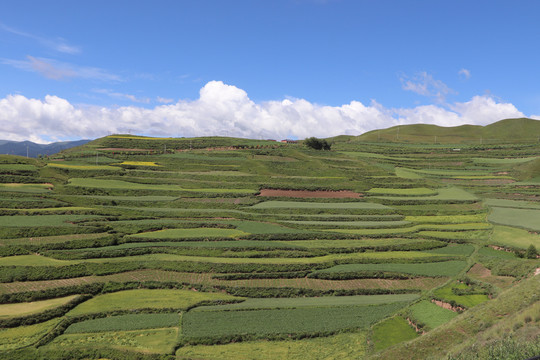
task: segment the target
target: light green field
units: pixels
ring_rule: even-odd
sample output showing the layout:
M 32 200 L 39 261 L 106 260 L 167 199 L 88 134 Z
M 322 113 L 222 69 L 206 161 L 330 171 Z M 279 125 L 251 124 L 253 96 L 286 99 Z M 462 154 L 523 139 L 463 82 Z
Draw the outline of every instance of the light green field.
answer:
M 293 224 L 309 226 L 307 225 L 318 225 L 327 226 L 346 227 L 369 228 L 389 228 L 402 227 L 411 223 L 408 221 L 284 221 L 284 222 Z
M 408 179 L 422 179 L 423 177 L 422 175 L 410 169 L 400 167 L 396 167 L 395 169 L 395 173 L 397 177 Z
M 523 249 L 527 249 L 531 244 L 536 246 L 538 250 L 540 247 L 540 235 L 525 230 L 507 226 L 494 226 L 491 238 L 492 243 L 496 245 L 520 248 Z
M 4 257 L 0 257 L 0 266 L 57 266 L 70 265 L 75 264 L 80 262 L 78 261 L 64 260 L 59 260 L 47 257 L 34 254 L 32 255 L 25 255 Z
M 312 359 L 331 359 L 335 360 L 361 358 L 365 355 L 367 342 L 365 332 L 356 332 L 354 333 L 344 333 L 326 337 L 321 337 L 309 339 L 278 341 L 252 341 L 209 346 L 203 345 L 185 346 L 178 349 L 176 353 L 178 359 L 204 359 L 227 360 L 249 359 L 256 360 L 279 359 L 299 360 Z
M 120 165 L 141 166 L 157 167 L 162 166 L 155 163 L 156 162 L 144 161 L 122 161 L 124 162 L 117 164 Z
M 349 264 L 339 265 L 326 269 L 315 271 L 315 273 L 350 273 L 366 271 L 378 271 L 393 272 L 423 276 L 454 276 L 464 269 L 467 264 L 465 261 L 446 261 L 444 262 L 409 264 L 399 264 L 395 263 L 381 264 Z
M 425 300 L 410 306 L 409 311 L 413 321 L 418 324 L 419 323 L 424 324 L 427 328 L 427 330 L 433 329 L 441 325 L 446 323 L 458 315 L 458 313 L 452 311 L 441 307 L 429 301 Z
M 62 162 L 60 163 L 48 163 L 47 166 L 49 167 L 65 169 L 80 170 L 105 170 L 118 171 L 122 171 L 122 169 L 117 167 L 105 165 L 101 165 L 81 164 L 73 164 Z
M 195 238 L 207 238 L 218 237 L 222 238 L 225 237 L 234 238 L 247 235 L 249 234 L 240 230 L 232 229 L 210 228 L 192 228 L 188 229 L 168 229 L 136 234 L 127 237 L 160 239 L 172 239 Z
M 53 319 L 39 324 L 27 326 L 21 326 L 14 328 L 0 329 L 0 350 L 7 350 L 16 349 L 31 345 L 38 341 L 43 336 L 54 328 L 60 321 L 60 319 Z
M 178 328 L 168 328 L 164 329 L 142 330 L 127 331 L 105 332 L 86 334 L 66 334 L 58 337 L 44 348 L 49 349 L 85 347 L 109 347 L 134 350 L 149 353 L 161 353 L 165 354 L 173 351 L 178 335 Z
M 427 188 L 399 188 L 395 189 L 389 188 L 373 188 L 368 191 L 369 194 L 374 195 L 389 195 L 412 196 L 429 196 L 436 195 L 438 192 L 435 190 Z
M 72 316 L 93 313 L 107 312 L 121 310 L 132 310 L 150 308 L 161 309 L 165 308 L 184 309 L 203 302 L 224 301 L 233 301 L 242 300 L 244 299 L 221 293 L 208 293 L 185 290 L 141 289 L 116 292 L 102 295 L 99 295 L 79 305 L 66 314 Z
M 373 305 L 386 304 L 396 302 L 414 301 L 420 296 L 416 294 L 400 294 L 396 295 L 369 295 L 347 296 L 332 296 L 307 298 L 250 298 L 240 303 L 222 305 L 204 306 L 196 308 L 190 311 L 201 311 L 234 310 L 263 309 L 297 308 L 304 307 L 346 306 L 357 305 Z
M 40 184 L 6 183 L 2 183 L 0 186 L 0 192 L 12 192 L 35 193 L 45 193 L 51 191 L 49 190 L 55 187 L 51 184 Z
M 486 199 L 484 202 L 491 207 L 506 207 L 524 209 L 536 209 L 540 210 L 540 204 L 533 202 L 513 200 L 503 199 Z
M 101 218 L 101 216 L 93 215 L 46 215 L 32 216 L 17 215 L 13 216 L 0 216 L 0 227 L 38 227 L 40 226 L 57 227 L 76 226 L 71 223 L 81 221 Z
M 9 318 L 25 316 L 35 314 L 58 307 L 66 304 L 74 299 L 79 296 L 77 295 L 70 296 L 39 301 L 19 303 L 5 304 L 0 305 L 0 319 L 4 319 Z
M 522 228 L 535 231 L 540 231 L 540 210 L 507 208 L 492 207 L 492 211 L 488 217 L 489 221 L 496 224 Z
M 67 186 L 73 186 L 89 188 L 115 189 L 134 190 L 148 190 L 167 191 L 190 192 L 215 193 L 255 194 L 256 190 L 246 189 L 236 189 L 214 188 L 183 188 L 177 185 L 155 184 L 147 184 L 135 183 L 119 180 L 109 180 L 89 178 L 70 178 Z
M 28 164 L 0 164 L 0 172 L 8 170 L 18 170 L 29 171 L 33 171 L 37 169 L 36 166 Z
M 468 223 L 481 222 L 486 220 L 486 214 L 474 214 L 472 215 L 465 215 L 427 216 L 406 216 L 405 220 L 416 223 L 427 223 L 450 224 Z
M 523 158 L 473 158 L 474 163 L 478 164 L 501 165 L 511 165 L 525 163 L 536 159 L 539 157 L 525 157 Z
M 373 327 L 371 339 L 374 344 L 373 350 L 377 352 L 393 345 L 416 338 L 418 335 L 414 329 L 410 326 L 406 320 L 399 316 L 395 316 L 385 320 L 377 324 Z
M 476 196 L 462 189 L 455 187 L 450 187 L 446 188 L 442 188 L 438 189 L 438 194 L 433 196 L 417 196 L 413 197 L 395 196 L 376 196 L 377 199 L 389 200 L 416 201 L 434 201 L 432 200 L 441 201 L 470 201 L 479 200 Z
M 389 207 L 378 203 L 360 202 L 329 203 L 306 202 L 286 201 L 267 201 L 252 206 L 251 208 L 258 209 L 272 209 L 283 208 L 306 209 L 374 209 L 389 209 Z
M 439 254 L 454 255 L 470 256 L 473 252 L 475 248 L 473 245 L 467 244 L 449 244 L 448 246 L 429 250 L 426 250 L 426 252 Z
M 457 295 L 452 292 L 452 288 L 459 289 L 466 289 L 469 287 L 465 284 L 461 283 L 452 283 L 438 289 L 434 293 L 434 295 L 443 299 L 447 301 L 455 301 L 457 304 L 465 306 L 466 308 L 470 308 L 489 300 L 488 296 L 483 294 L 463 295 Z
M 401 245 L 406 246 L 416 244 L 422 244 L 427 242 L 435 246 L 438 244 L 443 244 L 436 241 L 419 239 L 392 239 L 383 238 L 379 239 L 357 239 L 335 240 L 302 240 L 282 241 L 280 244 L 297 246 L 307 248 L 358 248 L 380 246 L 396 246 Z

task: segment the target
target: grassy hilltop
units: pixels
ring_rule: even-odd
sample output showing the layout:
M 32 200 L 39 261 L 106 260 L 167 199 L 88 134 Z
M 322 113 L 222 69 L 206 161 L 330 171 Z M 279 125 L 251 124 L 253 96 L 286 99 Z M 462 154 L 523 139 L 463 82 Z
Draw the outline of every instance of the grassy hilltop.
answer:
M 362 142 L 384 142 L 407 143 L 444 144 L 479 144 L 514 143 L 531 143 L 540 141 L 540 121 L 524 118 L 518 119 L 510 119 L 502 120 L 486 126 L 472 125 L 464 125 L 453 127 L 443 127 L 435 125 L 422 124 L 402 125 L 380 130 L 375 130 L 368 132 L 356 137 L 337 137 L 335 141 Z
M 513 118 L 484 127 L 443 128 L 426 125 L 401 126 L 398 140 L 394 128 L 352 137 L 334 137 L 331 151 L 317 151 L 300 144 L 232 138 L 156 138 L 128 135 L 106 136 L 42 160 L 0 155 L 0 358 L 21 359 L 274 359 L 524 359 L 540 353 L 540 275 L 533 276 L 540 265 L 536 252 L 540 249 L 540 142 L 529 139 L 538 135 L 540 121 Z

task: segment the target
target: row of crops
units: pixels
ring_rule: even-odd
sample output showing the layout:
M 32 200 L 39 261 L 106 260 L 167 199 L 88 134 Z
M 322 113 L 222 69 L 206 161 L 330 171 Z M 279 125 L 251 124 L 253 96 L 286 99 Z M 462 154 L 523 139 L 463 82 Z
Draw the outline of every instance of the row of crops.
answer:
M 540 148 L 464 149 L 458 153 L 448 146 L 428 149 L 433 161 L 427 160 L 425 146 L 401 148 L 368 143 L 361 148 L 319 152 L 296 145 L 248 144 L 236 146 L 233 140 L 215 138 L 193 141 L 116 136 L 104 138 L 44 161 L 0 155 L 0 352 L 13 358 L 139 358 L 143 359 L 256 358 L 283 357 L 316 358 L 318 352 L 328 357 L 375 355 L 394 345 L 420 337 L 472 308 L 489 301 L 537 268 L 536 251 L 540 241 L 538 222 L 540 215 L 540 183 L 533 170 Z

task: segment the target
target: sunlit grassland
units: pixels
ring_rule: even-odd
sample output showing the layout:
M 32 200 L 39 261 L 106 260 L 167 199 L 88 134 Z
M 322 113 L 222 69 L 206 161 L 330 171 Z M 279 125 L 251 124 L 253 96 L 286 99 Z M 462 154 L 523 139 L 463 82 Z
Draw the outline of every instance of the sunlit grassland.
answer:
M 523 228 L 535 231 L 540 231 L 540 209 L 524 209 L 508 208 L 492 207 L 492 212 L 488 215 L 488 220 L 493 223 L 503 225 Z
M 259 209 L 269 209 L 284 208 L 307 209 L 375 209 L 391 209 L 384 205 L 376 203 L 362 202 L 353 202 L 333 203 L 290 201 L 266 201 L 261 203 L 254 205 L 250 208 Z
M 489 300 L 488 296 L 484 294 L 457 295 L 451 289 L 462 289 L 460 290 L 468 289 L 468 285 L 461 283 L 451 283 L 434 291 L 434 295 L 439 298 L 441 298 L 446 301 L 454 301 L 458 304 L 470 308 Z
M 45 322 L 33 325 L 15 327 L 17 328 L 0 329 L 0 350 L 5 350 L 16 349 L 31 345 L 38 341 L 43 336 L 54 328 L 60 321 L 60 319 L 56 318 Z
M 443 308 L 431 302 L 424 300 L 413 305 L 408 309 L 408 313 L 415 324 L 424 325 L 426 330 L 430 330 L 435 328 L 441 325 L 446 323 L 458 315 L 456 312 Z
M 353 273 L 365 271 L 377 271 L 401 273 L 422 276 L 454 276 L 464 269 L 467 264 L 465 261 L 446 261 L 444 262 L 409 264 L 401 264 L 397 263 L 383 264 L 349 264 L 339 265 L 326 269 L 316 271 L 315 273 Z
M 77 163 L 70 163 L 62 162 L 56 163 L 52 162 L 47 164 L 48 167 L 63 169 L 70 170 L 103 170 L 118 171 L 122 171 L 122 168 L 106 165 L 96 165 Z
M 491 242 L 496 245 L 526 249 L 531 245 L 534 245 L 538 248 L 540 248 L 540 235 L 534 233 L 527 230 L 521 229 L 516 228 L 508 226 L 500 226 L 496 225 L 498 226 L 494 226 L 493 231 L 491 237 Z
M 203 302 L 234 301 L 242 300 L 243 298 L 236 297 L 222 293 L 208 293 L 185 290 L 143 289 L 136 289 L 116 292 L 97 296 L 85 302 L 80 304 L 69 312 L 68 316 L 124 310 L 130 310 L 150 308 L 159 309 L 167 308 L 176 309 L 185 309 Z
M 399 188 L 395 189 L 391 188 L 373 188 L 368 191 L 368 194 L 373 195 L 388 195 L 411 196 L 430 196 L 438 194 L 437 190 L 426 188 Z
M 394 317 L 384 320 L 374 326 L 372 331 L 371 340 L 373 343 L 373 350 L 376 352 L 401 342 L 408 341 L 418 337 L 418 335 L 414 329 L 410 326 L 406 320 L 399 316 L 394 316 Z
M 220 345 L 188 345 L 179 348 L 176 353 L 178 359 L 206 359 L 227 360 L 250 359 L 256 360 L 279 359 L 301 360 L 312 359 L 343 359 L 362 358 L 366 352 L 366 336 L 364 332 L 355 332 L 353 333 L 343 333 L 326 337 L 296 340 L 272 341 L 265 340 L 257 341 L 250 341 Z
M 55 187 L 51 184 L 41 184 L 11 183 L 2 183 L 0 186 L 0 192 L 10 192 L 33 193 L 45 193 L 51 191 L 49 190 Z
M 108 347 L 133 350 L 146 353 L 154 353 L 167 354 L 173 351 L 179 332 L 178 328 L 167 328 L 163 329 L 140 330 L 128 331 L 118 331 L 104 332 L 85 334 L 65 334 L 58 337 L 44 347 L 44 349 L 49 349 L 87 347 Z
M 0 227 L 42 227 L 40 226 L 58 227 L 75 226 L 73 222 L 80 222 L 82 221 L 101 218 L 101 216 L 95 215 L 48 215 L 30 216 L 17 215 L 13 216 L 4 216 L 0 217 Z
M 233 229 L 209 228 L 194 228 L 190 229 L 168 229 L 149 232 L 131 235 L 129 237 L 139 238 L 164 239 L 174 239 L 197 238 L 227 237 L 232 238 L 248 235 L 248 233 L 239 230 Z
M 38 313 L 64 305 L 75 299 L 79 295 L 72 295 L 67 297 L 55 298 L 47 300 L 30 302 L 7 304 L 0 304 L 0 319 L 12 318 L 13 317 L 25 316 Z

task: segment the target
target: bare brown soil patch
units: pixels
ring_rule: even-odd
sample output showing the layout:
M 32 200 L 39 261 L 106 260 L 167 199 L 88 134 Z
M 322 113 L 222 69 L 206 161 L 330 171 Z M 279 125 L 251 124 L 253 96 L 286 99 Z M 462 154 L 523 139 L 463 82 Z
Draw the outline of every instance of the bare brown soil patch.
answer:
M 341 191 L 320 191 L 298 190 L 267 189 L 262 189 L 259 196 L 274 197 L 281 197 L 304 198 L 361 198 L 363 194 L 345 190 Z
M 455 307 L 448 303 L 441 301 L 433 299 L 432 298 L 432 303 L 433 303 L 440 307 L 456 312 L 460 312 L 466 310 L 462 307 L 457 306 Z
M 498 276 L 492 275 L 491 270 L 485 267 L 481 264 L 477 263 L 467 272 L 467 275 L 474 279 L 476 279 L 490 283 L 500 288 L 505 288 L 510 287 L 515 279 L 510 276 Z

